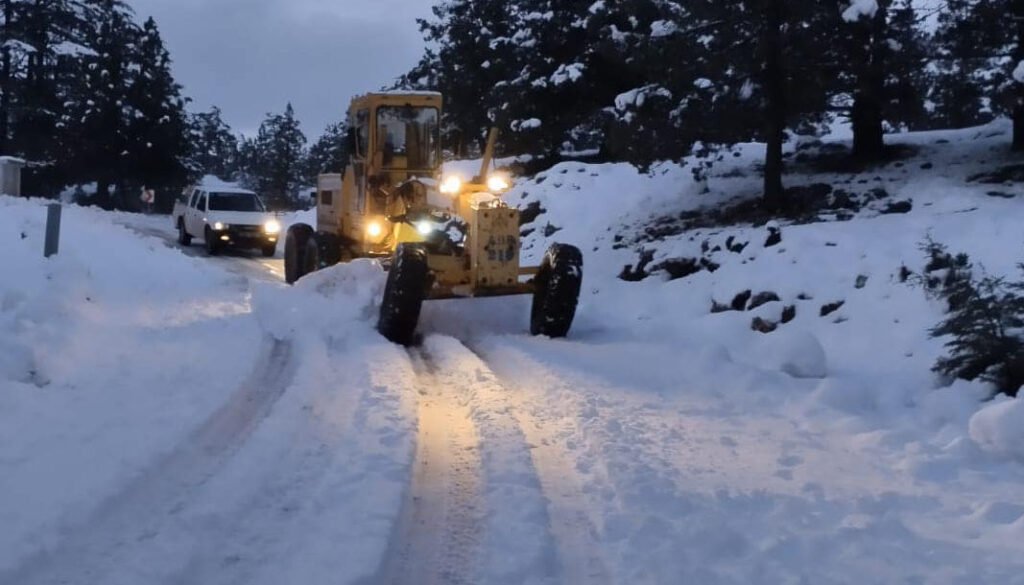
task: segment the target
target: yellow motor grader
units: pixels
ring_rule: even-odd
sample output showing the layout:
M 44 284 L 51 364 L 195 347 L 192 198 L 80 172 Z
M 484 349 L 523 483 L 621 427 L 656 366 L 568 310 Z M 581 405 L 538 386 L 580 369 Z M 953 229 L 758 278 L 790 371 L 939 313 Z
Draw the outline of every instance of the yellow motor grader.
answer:
M 574 245 L 554 244 L 547 250 L 539 267 L 520 267 L 520 213 L 500 198 L 510 187 L 509 177 L 489 172 L 498 131 L 491 130 L 478 176 L 470 178 L 441 174 L 440 128 L 442 97 L 439 93 L 373 93 L 352 100 L 348 116 L 348 163 L 344 173 L 318 177 L 316 229 L 303 223 L 290 226 L 285 239 L 285 273 L 289 285 L 312 271 L 357 258 L 382 258 L 389 271 L 377 328 L 388 340 L 407 345 L 413 342 L 423 300 L 533 294 L 530 327 L 531 334 L 563 337 L 569 332 L 575 313 L 582 279 L 582 255 Z

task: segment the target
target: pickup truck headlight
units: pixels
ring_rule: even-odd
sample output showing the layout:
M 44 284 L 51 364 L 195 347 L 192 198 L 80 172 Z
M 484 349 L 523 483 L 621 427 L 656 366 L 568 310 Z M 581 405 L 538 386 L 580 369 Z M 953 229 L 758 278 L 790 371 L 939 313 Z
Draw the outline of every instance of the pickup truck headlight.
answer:
M 266 234 L 271 235 L 279 234 L 281 227 L 280 223 L 276 220 L 273 219 L 266 221 L 263 227 Z

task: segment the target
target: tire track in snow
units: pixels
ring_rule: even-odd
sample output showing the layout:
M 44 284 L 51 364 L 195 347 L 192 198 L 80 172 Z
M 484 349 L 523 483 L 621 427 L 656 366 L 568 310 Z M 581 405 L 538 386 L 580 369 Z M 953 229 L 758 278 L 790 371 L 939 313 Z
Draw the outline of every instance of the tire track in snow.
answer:
M 514 404 L 510 410 L 531 449 L 531 458 L 546 500 L 551 532 L 557 548 L 560 567 L 560 581 L 566 583 L 596 585 L 611 584 L 612 579 L 602 557 L 602 548 L 598 540 L 595 524 L 588 513 L 581 479 L 576 472 L 573 457 L 555 441 L 549 440 L 560 432 L 555 423 L 534 417 L 517 383 L 501 377 L 492 368 L 491 371 L 508 392 L 509 401 Z M 485 364 L 488 360 L 485 354 L 471 343 L 464 344 Z
M 417 411 L 417 440 L 411 482 L 387 552 L 378 574 L 369 581 L 374 584 L 403 585 L 469 584 L 477 582 L 478 544 L 482 535 L 482 508 L 480 498 L 480 458 L 478 433 L 467 409 L 436 376 L 437 369 L 425 352 L 413 348 L 409 352 L 420 384 Z
M 267 258 L 255 255 L 250 251 L 235 250 L 230 248 L 215 257 L 207 255 L 204 248 L 194 245 L 184 246 L 178 243 L 176 233 L 149 226 L 133 225 L 129 223 L 120 223 L 125 227 L 143 236 L 156 238 L 163 241 L 166 247 L 180 250 L 184 255 L 195 258 L 207 260 L 245 279 L 280 284 L 284 284 L 284 267 L 283 260 L 278 258 Z
M 128 484 L 126 488 L 103 501 L 85 521 L 66 532 L 54 548 L 32 555 L 9 573 L 0 575 L 0 582 L 22 585 L 61 583 L 110 583 L 119 570 L 118 553 L 136 543 L 151 540 L 159 534 L 162 525 L 181 510 L 195 491 L 214 476 L 268 414 L 288 386 L 294 374 L 291 342 L 268 339 L 252 373 L 225 403 L 173 450 Z
M 486 510 L 483 536 L 481 540 L 481 570 L 479 582 L 492 583 L 570 583 L 560 569 L 556 541 L 552 533 L 545 495 L 530 453 L 530 447 L 516 421 L 505 389 L 482 360 L 457 339 L 439 335 L 426 337 L 423 352 L 436 370 L 434 375 L 439 385 L 449 388 L 452 395 L 467 408 L 480 436 L 480 457 L 482 465 L 482 500 Z

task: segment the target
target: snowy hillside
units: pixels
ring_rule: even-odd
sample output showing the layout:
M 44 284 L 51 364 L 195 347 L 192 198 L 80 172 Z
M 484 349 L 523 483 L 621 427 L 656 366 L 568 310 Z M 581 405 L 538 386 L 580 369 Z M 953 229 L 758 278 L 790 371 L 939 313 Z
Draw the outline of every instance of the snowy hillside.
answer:
M 519 182 L 506 197 L 534 217 L 524 226 L 526 259 L 535 263 L 550 241 L 576 243 L 585 253 L 584 297 L 568 340 L 528 337 L 526 298 L 429 302 L 421 318 L 422 345 L 407 350 L 387 343 L 373 330 L 385 274 L 373 262 L 361 261 L 315 273 L 289 288 L 273 280 L 275 268 L 244 257 L 207 258 L 184 255 L 158 220 L 66 207 L 61 255 L 42 260 L 41 202 L 0 198 L 0 257 L 11 275 L 0 286 L 0 583 L 703 583 L 1024 583 L 1019 541 L 1024 527 L 1024 410 L 1015 399 L 984 401 L 991 389 L 980 383 L 943 384 L 930 369 L 944 349 L 930 334 L 946 307 L 915 284 L 927 261 L 920 245 L 929 237 L 997 275 L 1019 277 L 1023 189 L 1016 183 L 975 178 L 1017 163 L 1005 152 L 1007 122 L 980 128 L 889 137 L 903 155 L 883 166 L 855 171 L 834 166 L 836 143 L 791 151 L 788 184 L 825 202 L 796 219 L 766 225 L 740 204 L 759 194 L 758 145 L 743 145 L 699 183 L 688 168 L 662 163 L 644 174 L 627 165 L 565 163 Z M 738 204 L 733 220 L 707 212 Z

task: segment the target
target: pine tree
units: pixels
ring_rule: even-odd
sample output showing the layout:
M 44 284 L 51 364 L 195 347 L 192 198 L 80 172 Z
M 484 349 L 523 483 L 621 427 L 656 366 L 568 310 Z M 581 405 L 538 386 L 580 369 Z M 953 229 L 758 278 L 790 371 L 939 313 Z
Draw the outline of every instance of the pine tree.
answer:
M 90 51 L 81 44 L 82 22 L 79 3 L 70 0 L 4 0 L 3 40 L 0 73 L 0 151 L 16 154 L 39 164 L 25 183 L 33 190 L 40 188 L 32 180 L 39 171 L 54 178 L 60 174 L 55 162 L 64 153 L 59 138 L 64 130 L 60 123 L 60 114 L 71 87 L 78 83 L 79 60 Z
M 1024 64 L 1024 10 L 1024 3 L 1020 0 L 947 0 L 947 10 L 940 15 L 940 26 L 937 36 L 941 49 L 942 69 L 953 75 L 960 74 L 965 80 L 977 80 L 977 92 L 971 87 L 975 84 L 961 83 L 938 95 L 949 100 L 950 104 L 942 104 L 943 109 L 952 110 L 959 108 L 975 111 L 974 97 L 981 92 L 993 113 L 1009 115 L 1013 120 L 1012 148 L 1017 151 L 1024 150 Z
M 243 142 L 242 152 L 245 169 L 243 177 L 244 184 L 260 193 L 274 209 L 288 209 L 294 206 L 294 195 L 304 182 L 303 167 L 306 139 L 296 118 L 290 102 L 283 114 L 269 114 L 260 127 L 255 140 Z
M 189 143 L 188 127 L 184 109 L 185 101 L 180 94 L 180 87 L 174 80 L 170 69 L 171 61 L 154 20 L 150 18 L 143 25 L 140 38 L 131 58 L 130 77 L 127 89 L 127 120 L 128 154 L 125 158 L 127 172 L 136 188 L 145 187 L 155 189 L 157 195 L 156 208 L 168 210 L 174 194 L 184 186 L 188 173 L 186 166 Z
M 499 104 L 495 90 L 515 75 L 514 46 L 523 40 L 518 31 L 518 9 L 516 4 L 500 0 L 446 0 L 433 7 L 434 19 L 419 21 L 425 39 L 430 47 L 415 68 L 400 79 L 398 86 L 411 89 L 437 90 L 445 94 L 444 139 L 456 154 L 462 156 L 482 149 L 489 127 L 494 125 Z
M 25 60 L 25 54 L 21 31 L 21 7 L 23 2 L 19 0 L 2 0 L 3 21 L 0 25 L 0 154 L 11 154 L 10 145 L 11 132 L 10 128 L 14 105 L 14 98 L 17 92 L 18 72 L 20 65 Z
M 703 119 L 703 140 L 711 144 L 726 145 L 753 139 L 766 142 L 764 173 L 764 204 L 770 210 L 781 211 L 789 206 L 783 186 L 784 161 L 783 148 L 788 133 L 811 134 L 819 131 L 829 115 L 829 99 L 838 72 L 831 54 L 821 49 L 833 41 L 834 23 L 839 18 L 833 0 L 808 0 L 797 2 L 778 0 L 758 0 L 742 3 L 723 3 L 712 0 L 703 0 L 689 4 L 700 26 L 696 31 L 706 59 L 700 66 L 704 77 L 697 82 L 707 89 L 683 104 L 679 114 L 680 121 Z
M 850 96 L 854 156 L 862 160 L 881 160 L 885 154 L 884 133 L 886 121 L 894 127 L 913 125 L 923 119 L 923 103 L 926 79 L 921 75 L 926 61 L 923 35 L 917 26 L 914 5 L 910 0 L 875 0 L 873 11 L 859 11 L 846 0 L 838 0 L 841 9 L 845 8 L 837 35 L 843 42 L 836 57 L 840 71 L 841 92 Z
M 198 175 L 213 175 L 223 180 L 234 180 L 241 164 L 238 142 L 229 125 L 221 118 L 221 110 L 214 106 L 209 112 L 193 113 L 190 117 L 190 138 L 191 148 L 189 168 L 192 173 Z
M 347 162 L 348 156 L 346 145 L 346 123 L 342 122 L 328 125 L 322 136 L 310 147 L 306 157 L 304 175 L 308 185 L 316 184 L 318 175 L 328 173 L 342 173 Z
M 139 42 L 140 33 L 137 26 L 132 23 L 126 6 L 117 0 L 97 0 L 88 6 L 89 27 L 86 31 L 85 40 L 92 53 L 83 60 L 82 78 L 66 117 L 68 123 L 73 126 L 75 148 L 69 154 L 68 164 L 75 177 L 94 180 L 97 184 L 96 202 L 101 206 L 109 208 L 128 206 L 127 179 L 122 171 L 130 155 L 129 118 L 133 113 L 127 102 L 127 92 L 133 50 Z

